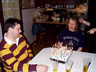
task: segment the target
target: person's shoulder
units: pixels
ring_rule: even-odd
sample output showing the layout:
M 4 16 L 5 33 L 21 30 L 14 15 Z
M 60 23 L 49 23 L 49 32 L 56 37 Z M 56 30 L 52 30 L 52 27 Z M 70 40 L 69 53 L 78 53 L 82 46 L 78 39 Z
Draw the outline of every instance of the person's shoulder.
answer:
M 24 36 L 22 35 L 21 33 L 19 36 L 20 38 Z
M 19 39 L 23 39 L 24 41 L 25 37 L 21 34 L 19 35 Z
M 61 30 L 61 32 L 65 32 L 69 30 L 68 29 L 65 29 Z
M 0 43 L 0 49 L 3 48 L 6 43 L 6 41 L 4 39 L 4 37 Z
M 20 42 L 27 41 L 27 39 L 24 35 L 20 34 L 19 36 L 19 40 Z
M 78 33 L 76 34 L 80 35 L 84 35 L 83 34 L 80 30 L 76 32 Z
M 79 29 L 77 32 L 78 33 L 82 33 Z

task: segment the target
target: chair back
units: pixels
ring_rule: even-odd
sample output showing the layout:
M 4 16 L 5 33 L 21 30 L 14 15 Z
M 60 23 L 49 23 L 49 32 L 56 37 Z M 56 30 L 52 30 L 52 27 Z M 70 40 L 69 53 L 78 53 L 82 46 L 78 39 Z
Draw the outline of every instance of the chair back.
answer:
M 40 29 L 40 24 L 36 23 L 33 23 L 32 28 L 32 34 L 34 35 L 38 33 Z

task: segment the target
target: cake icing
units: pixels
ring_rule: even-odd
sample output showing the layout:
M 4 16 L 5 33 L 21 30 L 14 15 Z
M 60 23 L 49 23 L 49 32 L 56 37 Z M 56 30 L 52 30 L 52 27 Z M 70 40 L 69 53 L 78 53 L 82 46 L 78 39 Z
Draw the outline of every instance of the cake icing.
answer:
M 53 48 L 52 46 L 51 50 L 51 54 L 50 58 L 53 59 L 61 61 L 65 61 L 63 62 L 67 61 L 67 60 L 71 54 L 72 53 L 72 49 L 69 49 L 69 51 L 67 46 L 63 46 L 60 48 Z

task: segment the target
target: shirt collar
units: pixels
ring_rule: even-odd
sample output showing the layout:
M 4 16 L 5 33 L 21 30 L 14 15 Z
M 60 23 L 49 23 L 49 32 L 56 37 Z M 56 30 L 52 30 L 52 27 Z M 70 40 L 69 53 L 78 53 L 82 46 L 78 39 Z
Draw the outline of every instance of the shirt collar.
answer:
M 10 45 L 12 44 L 16 44 L 18 47 L 19 38 L 16 38 L 16 42 L 10 40 L 6 37 L 6 33 L 5 32 L 4 37 L 5 41 Z

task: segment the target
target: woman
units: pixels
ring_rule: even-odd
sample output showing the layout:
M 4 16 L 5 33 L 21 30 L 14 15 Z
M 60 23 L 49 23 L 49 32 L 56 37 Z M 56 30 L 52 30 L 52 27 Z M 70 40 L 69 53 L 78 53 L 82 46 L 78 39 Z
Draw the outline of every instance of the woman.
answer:
M 80 17 L 79 22 L 85 24 L 87 26 L 89 27 L 87 27 L 85 32 L 87 36 L 86 39 L 87 40 L 86 43 L 89 49 L 89 52 L 94 53 L 96 53 L 96 27 L 95 20 L 90 21 L 90 22 L 85 20 L 81 18 Z M 86 33 L 86 31 L 87 31 L 87 32 Z
M 78 29 L 79 26 L 78 25 L 79 21 L 78 23 L 78 18 L 76 17 L 71 17 L 71 19 L 70 17 L 66 26 L 66 29 L 62 30 L 59 35 L 58 39 L 58 43 L 57 43 L 53 46 L 58 47 L 62 47 L 60 46 L 65 45 L 73 47 L 73 50 L 82 51 L 83 47 L 85 46 L 84 39 L 83 35 L 82 34 Z
M 80 17 L 79 22 L 84 24 L 88 26 L 89 28 L 91 26 L 90 22 L 87 21 L 81 18 Z M 94 34 L 96 32 L 96 28 L 90 28 L 92 29 L 88 30 L 89 35 L 90 34 Z

